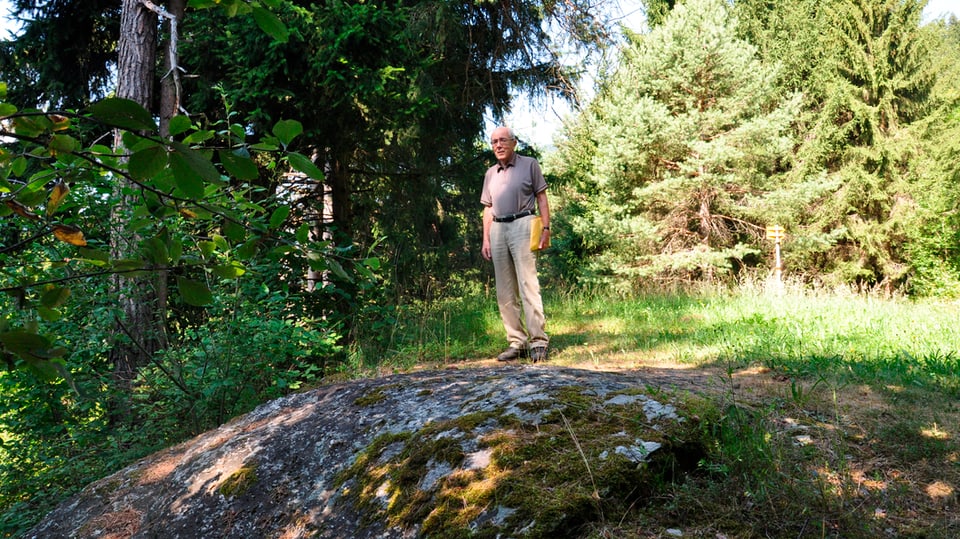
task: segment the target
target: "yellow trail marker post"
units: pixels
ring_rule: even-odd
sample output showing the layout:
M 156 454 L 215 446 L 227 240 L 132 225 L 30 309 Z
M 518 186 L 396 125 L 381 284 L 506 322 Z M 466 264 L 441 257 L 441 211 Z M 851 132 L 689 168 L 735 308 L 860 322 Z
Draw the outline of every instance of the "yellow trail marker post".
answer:
M 785 235 L 785 231 L 783 227 L 779 225 L 766 226 L 766 238 L 775 242 L 775 263 L 774 274 L 778 283 L 781 282 L 782 275 L 781 242 Z

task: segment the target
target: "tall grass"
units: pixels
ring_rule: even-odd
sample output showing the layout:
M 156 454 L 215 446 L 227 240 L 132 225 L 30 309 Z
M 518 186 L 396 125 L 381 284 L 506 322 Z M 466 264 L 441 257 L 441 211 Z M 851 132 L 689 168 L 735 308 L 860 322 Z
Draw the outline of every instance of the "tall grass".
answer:
M 954 395 L 960 394 L 960 303 L 933 299 L 915 300 L 842 290 L 816 290 L 795 285 L 778 286 L 768 283 L 751 283 L 734 290 L 711 288 L 683 292 L 655 293 L 626 296 L 595 291 L 546 291 L 544 298 L 551 338 L 551 361 L 565 366 L 591 362 L 612 368 L 626 368 L 666 362 L 694 366 L 723 366 L 737 368 L 758 364 L 797 377 L 825 375 L 843 379 L 900 384 L 930 385 Z M 506 345 L 493 291 L 478 287 L 468 294 L 427 304 L 413 304 L 399 309 L 394 337 L 381 359 L 392 366 L 409 367 L 419 362 L 445 363 L 491 357 Z

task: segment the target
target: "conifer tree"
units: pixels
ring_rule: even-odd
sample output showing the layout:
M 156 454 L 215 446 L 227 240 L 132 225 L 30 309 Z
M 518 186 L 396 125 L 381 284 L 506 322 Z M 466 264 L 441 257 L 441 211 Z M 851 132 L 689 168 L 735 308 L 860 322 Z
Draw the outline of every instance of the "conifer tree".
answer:
M 782 193 L 778 180 L 793 145 L 789 130 L 800 99 L 782 94 L 776 86 L 777 68 L 759 61 L 756 48 L 736 36 L 736 23 L 726 3 L 720 0 L 691 0 L 675 7 L 665 21 L 646 35 L 634 35 L 624 49 L 620 64 L 578 122 L 568 128 L 557 159 L 566 177 L 581 179 L 580 191 L 590 196 L 572 210 L 582 215 L 572 223 L 588 247 L 604 252 L 602 265 L 614 272 L 645 276 L 697 277 L 714 275 L 756 258 L 758 241 L 776 206 L 773 200 Z
M 956 17 L 925 26 L 925 30 L 935 34 L 937 44 L 932 56 L 937 79 L 931 93 L 930 104 L 932 111 L 926 120 L 918 123 L 912 131 L 921 136 L 923 150 L 911 161 L 911 172 L 917 177 L 913 191 L 917 201 L 915 223 L 907 232 L 907 242 L 904 250 L 911 263 L 909 291 L 918 295 L 960 296 L 960 192 L 957 188 L 960 183 L 960 62 L 960 21 Z
M 916 184 L 909 165 L 919 148 L 919 141 L 910 124 L 923 119 L 929 111 L 929 95 L 935 79 L 929 57 L 930 37 L 919 29 L 923 2 L 912 0 L 848 0 L 831 4 L 827 11 L 831 77 L 815 122 L 799 153 L 799 174 L 824 173 L 835 188 L 811 205 L 802 224 L 808 229 L 806 258 L 808 269 L 818 269 L 831 281 L 892 288 L 906 282 L 912 267 L 904 249 L 917 209 Z

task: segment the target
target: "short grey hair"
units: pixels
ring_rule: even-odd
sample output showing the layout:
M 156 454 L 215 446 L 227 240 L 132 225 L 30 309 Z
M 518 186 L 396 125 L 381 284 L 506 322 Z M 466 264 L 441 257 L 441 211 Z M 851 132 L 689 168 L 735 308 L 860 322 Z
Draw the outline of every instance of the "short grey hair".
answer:
M 508 131 L 509 138 L 512 140 L 518 140 L 518 138 L 514 130 L 510 127 L 500 125 L 502 126 L 497 126 L 494 130 L 506 128 Z

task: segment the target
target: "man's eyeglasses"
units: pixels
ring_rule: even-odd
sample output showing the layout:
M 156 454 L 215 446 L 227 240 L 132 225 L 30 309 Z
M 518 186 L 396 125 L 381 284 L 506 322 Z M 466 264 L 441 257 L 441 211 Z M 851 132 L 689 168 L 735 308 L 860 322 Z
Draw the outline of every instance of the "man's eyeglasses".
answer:
M 491 145 L 494 146 L 498 144 L 498 143 L 501 144 L 505 145 L 515 140 L 516 139 L 501 137 L 503 138 L 499 138 L 491 139 Z

